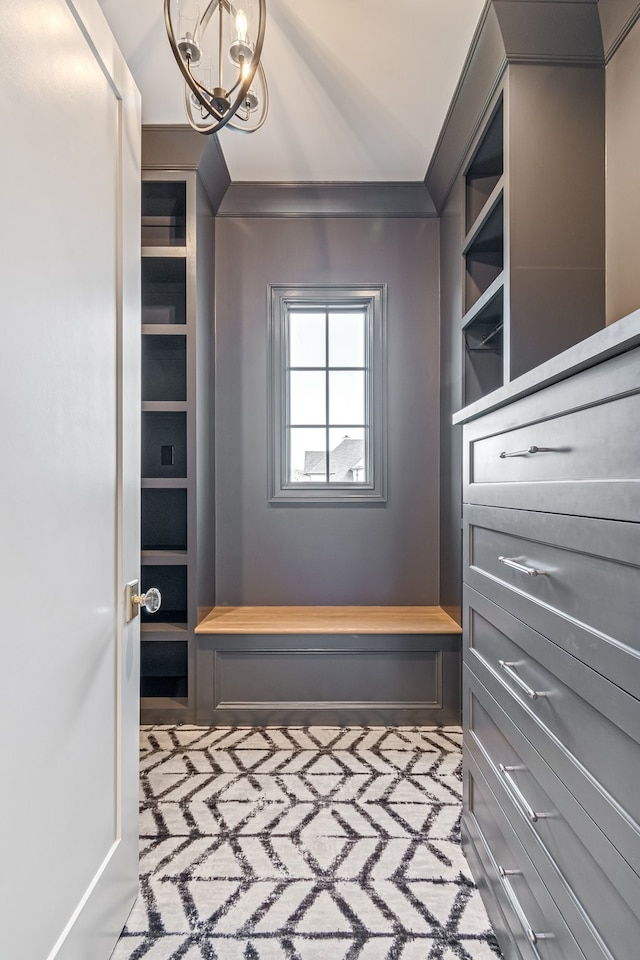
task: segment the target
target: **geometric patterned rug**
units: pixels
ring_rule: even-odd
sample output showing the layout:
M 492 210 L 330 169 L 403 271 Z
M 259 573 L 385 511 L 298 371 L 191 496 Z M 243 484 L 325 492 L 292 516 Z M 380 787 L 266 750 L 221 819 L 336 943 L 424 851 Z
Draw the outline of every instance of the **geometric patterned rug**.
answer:
M 460 847 L 461 777 L 461 731 L 459 727 L 209 727 L 144 726 L 141 733 L 140 894 L 111 960 L 493 960 L 501 955 Z

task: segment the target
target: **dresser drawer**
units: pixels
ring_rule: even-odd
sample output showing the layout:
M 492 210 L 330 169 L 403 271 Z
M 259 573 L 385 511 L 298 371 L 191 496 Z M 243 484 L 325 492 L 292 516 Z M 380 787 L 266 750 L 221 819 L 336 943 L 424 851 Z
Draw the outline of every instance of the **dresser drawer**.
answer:
M 635 524 L 545 514 L 528 511 L 469 506 L 465 512 L 465 581 L 636 697 L 640 691 L 640 527 Z
M 481 771 L 471 756 L 467 755 L 465 792 L 468 804 L 465 810 L 464 827 L 482 862 L 491 891 L 498 901 L 506 920 L 510 934 L 521 956 L 527 960 L 584 960 L 584 955 L 571 933 Z M 482 889 L 481 878 L 477 878 Z
M 632 956 L 634 947 L 640 943 L 640 918 L 636 909 L 640 901 L 640 879 L 474 675 L 466 669 L 464 688 L 465 718 L 465 747 L 480 768 L 586 956 L 591 959 Z
M 640 520 L 640 445 L 637 434 L 629 426 L 640 422 L 640 350 L 634 350 L 516 402 L 465 426 L 464 497 L 465 502 L 624 520 Z
M 640 792 L 637 787 L 640 767 L 640 702 L 493 603 L 467 587 L 465 591 L 465 657 L 466 663 L 569 790 L 578 800 L 636 872 L 640 874 Z

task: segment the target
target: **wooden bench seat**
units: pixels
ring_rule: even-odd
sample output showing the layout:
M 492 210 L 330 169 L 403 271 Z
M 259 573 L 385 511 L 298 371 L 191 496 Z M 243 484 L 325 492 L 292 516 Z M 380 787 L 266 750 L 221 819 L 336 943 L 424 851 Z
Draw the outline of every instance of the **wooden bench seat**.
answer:
M 213 608 L 200 622 L 195 632 L 199 634 L 427 634 L 461 634 L 461 628 L 440 606 L 252 606 L 224 607 Z

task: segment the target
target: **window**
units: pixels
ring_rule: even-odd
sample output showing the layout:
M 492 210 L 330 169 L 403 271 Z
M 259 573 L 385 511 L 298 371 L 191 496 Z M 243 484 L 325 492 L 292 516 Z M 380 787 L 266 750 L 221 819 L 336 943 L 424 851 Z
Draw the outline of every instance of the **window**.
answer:
M 385 501 L 385 361 L 384 286 L 365 288 L 270 287 L 271 380 L 271 426 L 270 501 L 308 502 Z

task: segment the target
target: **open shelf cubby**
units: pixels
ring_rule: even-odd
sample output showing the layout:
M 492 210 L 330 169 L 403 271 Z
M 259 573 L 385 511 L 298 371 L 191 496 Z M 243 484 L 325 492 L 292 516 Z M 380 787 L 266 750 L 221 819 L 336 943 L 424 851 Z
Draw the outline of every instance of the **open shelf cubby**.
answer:
M 469 231 L 503 174 L 504 137 L 503 132 L 503 106 L 501 100 L 473 156 L 465 177 L 465 196 L 466 224 L 465 229 Z
M 142 478 L 184 478 L 187 474 L 187 452 L 186 435 L 187 431 L 186 414 L 182 412 L 168 412 L 144 411 L 142 415 Z
M 141 645 L 141 697 L 150 697 L 186 698 L 188 694 L 188 645 L 187 641 L 159 640 L 145 640 Z
M 502 386 L 504 381 L 504 341 L 503 328 L 504 306 L 504 288 L 500 285 L 497 291 L 463 328 L 464 344 L 464 403 L 469 404 Z
M 186 260 L 182 257 L 143 257 L 141 264 L 141 285 L 142 324 L 159 324 L 182 325 L 186 323 Z
M 504 228 L 503 199 L 501 195 L 486 216 L 471 239 L 464 253 L 465 261 L 465 300 L 467 309 L 471 308 L 502 272 L 504 264 Z
M 160 610 L 155 614 L 148 614 L 143 607 L 141 617 L 143 623 L 152 623 L 156 625 L 161 623 L 172 624 L 179 624 L 186 623 L 188 619 L 187 596 L 187 565 L 141 564 L 141 588 L 143 592 L 152 587 L 158 587 L 162 596 L 162 602 Z
M 184 246 L 186 242 L 186 183 L 182 181 L 160 181 L 150 180 L 142 182 L 142 246 Z
M 145 334 L 142 338 L 142 401 L 185 401 L 187 396 L 186 335 L 165 335 Z
M 141 491 L 141 550 L 146 551 L 187 551 L 187 490 L 183 488 L 146 488 Z

